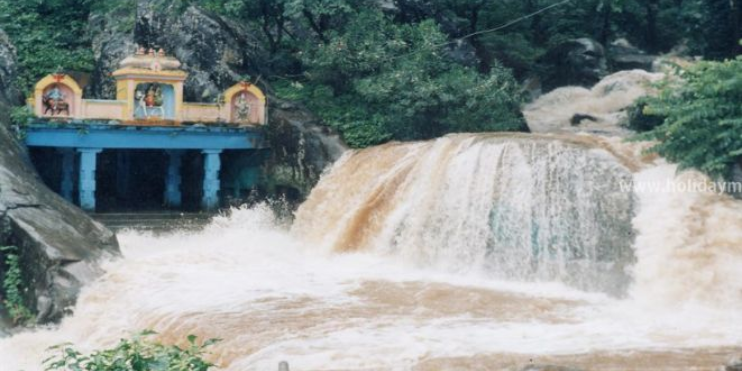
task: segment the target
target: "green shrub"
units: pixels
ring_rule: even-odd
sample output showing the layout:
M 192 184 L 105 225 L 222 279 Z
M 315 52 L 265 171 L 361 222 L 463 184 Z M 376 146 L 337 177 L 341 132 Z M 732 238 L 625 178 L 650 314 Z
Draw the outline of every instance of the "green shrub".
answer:
M 736 59 L 719 62 L 701 62 L 687 69 L 678 71 L 678 76 L 668 78 L 661 88 L 659 97 L 649 99 L 643 113 L 664 118 L 662 124 L 639 137 L 659 141 L 651 150 L 679 164 L 683 168 L 696 168 L 716 178 L 727 178 L 731 176 L 733 166 L 742 160 L 742 90 L 742 56 Z
M 10 118 L 12 124 L 21 128 L 26 126 L 29 122 L 31 120 L 35 117 L 34 113 L 26 106 L 22 106 L 18 107 L 14 107 L 11 109 Z
M 136 335 L 131 339 L 123 339 L 113 348 L 94 352 L 89 355 L 84 355 L 67 344 L 62 344 L 48 349 L 55 354 L 43 361 L 46 371 L 206 371 L 212 369 L 215 365 L 203 359 L 207 348 L 220 340 L 216 339 L 205 340 L 201 345 L 196 342 L 197 337 L 193 335 L 187 336 L 188 346 L 184 348 L 173 345 L 166 345 L 147 339 L 154 334 L 151 330 Z
M 23 326 L 32 325 L 34 322 L 34 316 L 32 312 L 25 304 L 25 297 L 28 290 L 27 286 L 24 282 L 23 277 L 18 250 L 15 246 L 7 246 L 5 247 L 0 247 L 0 253 L 6 257 L 4 261 L 6 268 L 2 284 L 4 297 L 3 304 L 14 324 Z

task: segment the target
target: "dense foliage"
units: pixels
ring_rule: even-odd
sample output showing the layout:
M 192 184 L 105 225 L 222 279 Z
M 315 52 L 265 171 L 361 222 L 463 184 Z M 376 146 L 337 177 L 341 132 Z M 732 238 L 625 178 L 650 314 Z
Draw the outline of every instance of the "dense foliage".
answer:
M 520 88 L 510 72 L 499 66 L 484 74 L 450 61 L 437 46 L 447 41 L 433 21 L 400 25 L 394 23 L 379 11 L 366 11 L 351 19 L 342 33 L 332 36 L 330 41 L 304 53 L 302 59 L 307 68 L 307 86 L 295 83 L 279 91 L 293 98 L 305 101 L 308 106 L 322 115 L 326 122 L 341 130 L 350 146 L 361 147 L 377 144 L 390 139 L 408 140 L 433 138 L 450 132 L 508 131 L 525 129 L 525 123 L 518 109 L 523 99 Z
M 517 108 L 523 99 L 514 82 L 549 69 L 544 57 L 549 49 L 566 40 L 579 37 L 591 37 L 606 45 L 621 37 L 652 53 L 666 52 L 679 46 L 688 53 L 718 60 L 736 55 L 740 47 L 735 43 L 742 35 L 742 0 L 444 0 L 436 1 L 402 0 L 146 0 L 160 11 L 178 12 L 194 4 L 244 25 L 257 34 L 269 56 L 263 61 L 273 73 L 261 79 L 274 87 L 278 97 L 301 100 L 329 124 L 339 129 L 350 144 L 360 147 L 395 139 L 423 139 L 455 131 L 520 130 L 525 128 Z M 133 17 L 138 0 L 0 0 L 0 26 L 10 35 L 19 52 L 21 90 L 28 91 L 35 80 L 56 69 L 87 72 L 93 69 L 92 39 L 99 30 L 91 20 L 100 13 L 118 21 L 118 31 L 135 32 Z
M 672 76 L 663 83 L 659 97 L 645 99 L 642 103 L 644 115 L 650 116 L 641 120 L 638 128 L 650 129 L 642 138 L 659 140 L 653 150 L 672 161 L 678 162 L 684 168 L 697 168 L 716 178 L 729 178 L 734 164 L 742 164 L 742 83 L 742 56 L 736 59 L 720 62 L 702 62 L 690 68 L 678 71 L 678 76 Z
M 93 57 L 86 29 L 91 0 L 54 0 L 34 1 L 0 0 L 0 27 L 8 33 L 17 49 L 20 67 L 20 76 L 16 82 L 20 91 L 30 91 L 34 83 L 41 77 L 58 70 L 91 71 L 93 67 Z
M 30 309 L 26 306 L 27 287 L 24 282 L 18 249 L 13 246 L 0 247 L 0 256 L 4 256 L 5 271 L 3 275 L 2 289 L 3 299 L 2 304 L 15 325 L 28 325 L 32 324 L 34 320 L 34 316 Z
M 73 348 L 68 343 L 49 348 L 53 355 L 44 362 L 47 371 L 155 371 L 159 370 L 168 371 L 207 371 L 213 368 L 213 364 L 204 360 L 205 351 L 210 346 L 216 343 L 217 339 L 208 340 L 200 344 L 196 343 L 197 338 L 191 334 L 187 339 L 189 345 L 183 348 L 173 345 L 169 346 L 147 339 L 155 332 L 147 331 L 128 339 L 123 339 L 113 348 L 94 352 L 89 355 L 84 355 Z

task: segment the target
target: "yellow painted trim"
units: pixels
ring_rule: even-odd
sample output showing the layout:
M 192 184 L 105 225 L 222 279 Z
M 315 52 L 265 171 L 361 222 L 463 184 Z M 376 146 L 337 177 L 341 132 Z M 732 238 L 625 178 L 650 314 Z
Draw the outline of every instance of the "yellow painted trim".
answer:
M 44 92 L 42 91 L 51 85 L 59 83 L 68 86 L 72 90 L 75 95 L 81 96 L 83 91 L 80 87 L 77 82 L 68 75 L 64 75 L 62 80 L 58 81 L 55 79 L 54 75 L 50 74 L 38 81 L 35 87 L 35 93 Z
M 187 72 L 179 70 L 161 71 L 157 71 L 146 69 L 127 68 L 123 68 L 115 71 L 111 75 L 115 77 L 126 76 L 131 76 L 130 79 L 147 79 L 161 77 L 181 78 L 185 79 L 188 75 Z
M 224 100 L 226 104 L 231 104 L 233 97 L 244 90 L 248 91 L 258 98 L 262 104 L 266 104 L 266 97 L 264 93 L 257 86 L 253 84 L 249 85 L 246 89 L 243 86 L 241 82 L 224 91 Z

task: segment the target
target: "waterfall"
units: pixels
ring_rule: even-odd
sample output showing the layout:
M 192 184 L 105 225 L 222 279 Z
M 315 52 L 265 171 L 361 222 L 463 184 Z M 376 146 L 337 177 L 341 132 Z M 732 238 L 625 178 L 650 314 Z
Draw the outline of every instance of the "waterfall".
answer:
M 535 364 L 566 364 L 590 370 L 716 370 L 739 351 L 742 335 L 742 202 L 717 192 L 695 190 L 685 184 L 710 184 L 708 177 L 693 171 L 683 171 L 659 158 L 642 154 L 648 145 L 574 132 L 579 131 L 625 133 L 620 124 L 623 109 L 657 76 L 635 71 L 610 76 L 590 91 L 579 88 L 558 89 L 529 106 L 525 114 L 533 131 L 566 134 L 458 134 L 426 142 L 396 143 L 346 153 L 326 174 L 297 213 L 290 230 L 264 205 L 229 212 L 198 233 L 177 232 L 156 236 L 132 230 L 119 235 L 124 258 L 106 263 L 106 275 L 83 290 L 73 314 L 56 327 L 40 328 L 0 340 L 0 364 L 3 371 L 40 371 L 49 346 L 71 341 L 82 353 L 104 348 L 143 329 L 155 329 L 161 342 L 183 344 L 187 335 L 222 339 L 207 357 L 225 371 L 272 370 L 284 359 L 298 370 L 371 370 L 516 369 Z M 568 122 L 576 112 L 599 119 L 575 128 Z
M 41 328 L 0 340 L 0 363 L 3 371 L 40 371 L 49 346 L 71 341 L 82 353 L 113 346 L 121 338 L 144 329 L 156 330 L 158 341 L 183 345 L 187 335 L 222 339 L 207 357 L 225 371 L 271 370 L 286 359 L 294 370 L 372 370 L 511 369 L 534 363 L 567 364 L 591 370 L 645 370 L 716 369 L 737 352 L 742 341 L 742 273 L 742 203 L 724 195 L 686 190 L 656 192 L 643 185 L 709 181 L 695 171 L 676 174 L 676 167 L 656 158 L 640 156 L 642 147 L 590 136 L 508 135 L 452 135 L 434 141 L 402 144 L 396 143 L 346 154 L 326 175 L 299 211 L 290 234 L 265 206 L 233 211 L 197 233 L 176 232 L 160 237 L 130 230 L 119 236 L 125 258 L 105 264 L 106 275 L 83 290 L 73 314 L 57 327 Z
M 635 202 L 632 190 L 632 162 L 614 153 L 603 143 L 589 137 L 569 137 L 518 135 L 464 135 L 448 136 L 434 141 L 408 144 L 394 143 L 348 154 L 327 174 L 298 211 L 293 231 L 302 240 L 332 251 L 368 251 L 397 256 L 417 264 L 459 273 L 474 273 L 516 280 L 558 280 L 583 289 L 604 291 L 619 295 L 625 291 L 628 281 L 625 268 L 633 262 L 632 244 L 634 234 L 631 223 Z

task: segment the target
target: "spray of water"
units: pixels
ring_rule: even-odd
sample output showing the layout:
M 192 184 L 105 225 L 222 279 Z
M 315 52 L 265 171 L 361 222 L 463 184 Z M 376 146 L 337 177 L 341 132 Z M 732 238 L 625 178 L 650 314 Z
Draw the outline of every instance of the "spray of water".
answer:
M 0 340 L 0 362 L 5 370 L 39 370 L 45 347 L 70 340 L 84 352 L 112 345 L 120 338 L 143 329 L 155 329 L 163 342 L 180 342 L 189 334 L 223 338 L 210 357 L 227 371 L 270 370 L 286 359 L 297 369 L 387 370 L 502 369 L 535 360 L 583 365 L 595 370 L 624 369 L 675 370 L 692 366 L 710 370 L 725 362 L 742 340 L 742 318 L 736 309 L 742 300 L 739 267 L 741 263 L 739 202 L 713 193 L 654 193 L 638 190 L 638 183 L 651 180 L 678 181 L 700 174 L 676 175 L 672 165 L 627 162 L 611 154 L 616 149 L 594 140 L 494 137 L 486 135 L 448 138 L 431 143 L 392 145 L 349 155 L 336 165 L 299 213 L 292 233 L 277 223 L 269 207 L 236 210 L 199 233 L 175 233 L 161 237 L 131 231 L 120 235 L 125 258 L 108 263 L 106 276 L 84 290 L 74 314 L 57 327 L 36 330 Z M 531 244 L 518 245 L 522 224 L 549 221 L 542 213 L 566 213 L 555 225 L 589 234 L 591 227 L 612 233 L 589 219 L 602 220 L 613 228 L 633 227 L 636 232 L 633 257 L 596 253 L 602 246 L 591 244 L 605 236 L 578 237 L 570 252 L 549 256 L 563 266 L 621 263 L 633 281 L 624 299 L 576 290 L 580 283 L 569 275 L 592 272 L 588 268 L 555 275 L 547 263 L 543 276 Z M 592 193 L 583 201 L 573 192 L 589 177 L 630 181 L 633 197 Z M 459 243 L 448 233 L 464 239 L 469 232 L 488 239 L 488 244 Z M 602 174 L 602 178 L 561 169 L 565 157 L 581 171 Z M 505 185 L 518 184 L 526 181 L 527 194 L 509 193 Z M 511 199 L 498 215 L 480 210 Z M 546 179 L 558 180 L 569 191 L 551 191 Z M 580 202 L 592 203 L 612 212 L 581 210 Z M 347 182 L 373 183 L 346 194 Z M 514 231 L 498 237 L 497 223 L 507 223 Z M 550 208 L 528 199 L 550 197 Z M 501 268 L 520 275 L 511 277 L 495 274 Z M 622 250 L 629 243 L 619 238 L 613 245 Z M 470 218 L 468 213 L 486 217 L 486 224 Z M 462 190 L 469 196 L 454 194 L 455 187 L 471 186 Z M 516 271 L 523 258 L 527 275 Z M 561 248 L 558 230 L 551 239 Z M 340 173 L 350 176 L 342 185 Z M 420 183 L 432 190 L 422 193 Z M 614 212 L 635 217 L 615 217 Z M 357 219 L 365 206 L 367 215 Z M 434 224 L 446 219 L 450 225 Z
M 273 370 L 283 359 L 299 370 L 507 370 L 533 362 L 569 364 L 592 370 L 717 370 L 742 344 L 742 228 L 742 203 L 720 194 L 690 190 L 658 190 L 646 186 L 708 180 L 696 172 L 676 173 L 676 167 L 640 154 L 644 146 L 588 135 L 477 135 L 452 136 L 425 143 L 392 144 L 347 154 L 326 175 L 297 214 L 290 231 L 266 205 L 235 210 L 198 233 L 180 232 L 159 236 L 130 231 L 119 236 L 125 258 L 107 263 L 105 277 L 85 288 L 72 315 L 56 327 L 40 328 L 0 340 L 0 370 L 40 371 L 47 346 L 69 341 L 82 351 L 100 349 L 143 329 L 155 329 L 163 342 L 179 343 L 189 334 L 222 339 L 209 357 L 226 371 Z M 558 90 L 533 104 L 526 113 L 532 128 L 568 132 L 573 113 L 588 113 L 600 119 L 594 131 L 615 131 L 620 113 L 656 76 L 637 71 L 611 77 L 592 90 Z

